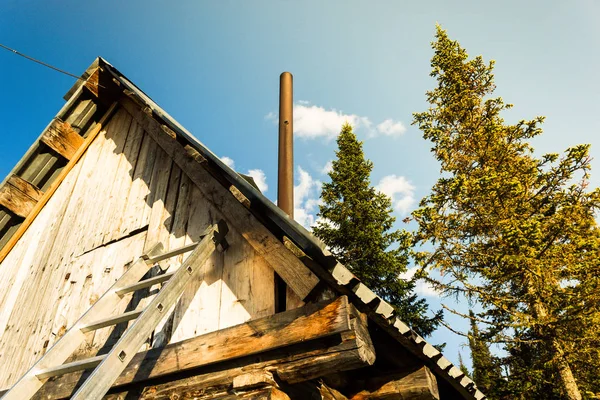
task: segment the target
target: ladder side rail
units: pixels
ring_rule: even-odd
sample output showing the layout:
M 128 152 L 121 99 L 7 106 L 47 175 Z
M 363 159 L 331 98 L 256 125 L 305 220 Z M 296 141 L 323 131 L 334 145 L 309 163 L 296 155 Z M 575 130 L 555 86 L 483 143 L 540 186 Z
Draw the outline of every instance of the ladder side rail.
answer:
M 190 281 L 200 276 L 204 265 L 220 243 L 216 243 L 221 237 L 224 241 L 223 233 L 219 234 L 217 223 L 207 230 L 207 234 L 200 242 L 195 249 L 187 258 L 169 281 L 163 287 L 133 324 L 122 336 L 103 360 L 73 396 L 71 400 L 100 400 L 133 358 L 141 346 L 158 324 L 168 313 L 176 303 Z
M 85 313 L 10 389 L 2 398 L 2 400 L 17 400 L 30 399 L 41 387 L 45 383 L 45 379 L 37 376 L 39 371 L 47 370 L 63 363 L 80 345 L 85 339 L 85 335 L 80 329 L 88 325 L 102 315 L 113 311 L 122 298 L 115 292 L 120 288 L 130 285 L 139 281 L 149 269 L 148 260 L 161 253 L 163 247 L 160 243 L 155 246 L 145 255 L 136 260 L 128 269 L 97 302 L 88 309 Z

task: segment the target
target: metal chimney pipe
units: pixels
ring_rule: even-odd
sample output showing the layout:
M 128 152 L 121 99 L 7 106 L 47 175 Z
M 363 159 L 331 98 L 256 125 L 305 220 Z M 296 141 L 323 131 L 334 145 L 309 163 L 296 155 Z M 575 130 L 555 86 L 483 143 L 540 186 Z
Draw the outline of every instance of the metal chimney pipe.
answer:
M 287 72 L 283 72 L 280 77 L 279 116 L 279 141 L 278 164 L 278 195 L 277 199 L 279 207 L 292 218 L 294 212 L 293 189 L 293 90 L 293 78 L 291 73 Z

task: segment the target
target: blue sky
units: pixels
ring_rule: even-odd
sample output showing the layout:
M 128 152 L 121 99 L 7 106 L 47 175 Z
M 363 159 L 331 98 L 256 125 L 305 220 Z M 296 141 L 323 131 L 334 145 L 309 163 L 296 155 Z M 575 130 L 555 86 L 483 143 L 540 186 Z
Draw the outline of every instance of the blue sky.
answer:
M 371 182 L 393 195 L 400 221 L 428 191 L 440 171 L 419 131 L 410 125 L 412 112 L 425 110 L 425 92 L 435 84 L 429 76 L 430 45 L 437 21 L 472 54 L 496 60 L 497 94 L 516 106 L 505 117 L 509 121 L 546 114 L 545 134 L 533 142 L 538 152 L 557 152 L 577 143 L 592 143 L 593 167 L 592 182 L 595 187 L 600 181 L 600 81 L 597 74 L 600 63 L 600 2 L 593 0 L 571 1 L 518 1 L 490 2 L 468 1 L 226 1 L 76 1 L 1 0 L 0 43 L 79 75 L 98 55 L 107 59 L 219 156 L 231 158 L 239 172 L 265 177 L 267 197 L 276 198 L 277 130 L 273 117 L 277 110 L 279 74 L 286 69 L 294 74 L 296 109 L 295 161 L 297 169 L 297 218 L 308 224 L 316 211 L 319 183 L 327 178 L 324 167 L 334 156 L 335 134 L 345 119 L 355 123 L 367 157 L 375 163 Z M 2 50 L 0 54 L 0 175 L 5 176 L 64 103 L 62 98 L 74 80 Z M 430 340 L 449 343 L 445 355 L 455 362 L 460 349 L 468 362 L 468 352 L 460 347 L 464 340 L 442 328 Z M 421 288 L 435 309 L 441 300 Z M 459 328 L 467 325 L 449 316 L 452 325 Z

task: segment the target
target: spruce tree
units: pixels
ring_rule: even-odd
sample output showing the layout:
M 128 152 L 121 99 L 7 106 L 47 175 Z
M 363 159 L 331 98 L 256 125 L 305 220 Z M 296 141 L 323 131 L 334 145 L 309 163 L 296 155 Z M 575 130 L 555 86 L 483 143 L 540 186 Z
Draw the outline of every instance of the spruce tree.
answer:
M 331 181 L 323 184 L 321 198 L 323 203 L 320 207 L 317 224 L 313 229 L 314 234 L 322 240 L 341 263 L 345 265 L 365 284 L 381 297 L 392 305 L 401 319 L 422 335 L 429 335 L 436 327 L 441 319 L 441 311 L 431 318 L 426 317 L 428 307 L 424 299 L 418 299 L 414 291 L 415 285 L 414 280 L 405 280 L 400 278 L 401 274 L 406 272 L 411 252 L 411 235 L 405 231 L 392 230 L 395 219 L 392 214 L 391 199 L 370 186 L 370 176 L 373 166 L 372 162 L 365 159 L 361 143 L 357 138 L 349 124 L 345 124 L 337 139 L 338 149 L 336 153 L 338 159 L 333 161 L 332 170 L 329 174 Z
M 500 387 L 502 382 L 501 367 L 491 354 L 489 347 L 480 333 L 473 312 L 470 311 L 471 320 L 470 321 L 471 327 L 468 335 L 468 339 L 471 356 L 473 372 L 473 379 L 481 390 L 491 399 L 495 399 L 500 397 L 496 395 L 501 391 Z
M 507 358 L 511 383 L 515 388 L 531 387 L 521 398 L 546 400 L 553 392 L 558 398 L 581 399 L 584 391 L 597 392 L 598 368 L 593 376 L 581 361 L 589 360 L 596 369 L 599 363 L 593 357 L 599 346 L 600 306 L 600 233 L 594 216 L 600 206 L 600 189 L 589 190 L 589 145 L 580 145 L 567 149 L 561 157 L 557 154 L 535 155 L 529 140 L 541 134 L 542 117 L 507 124 L 499 114 L 512 106 L 494 97 L 493 62 L 486 64 L 480 56 L 470 59 L 464 49 L 438 26 L 432 61 L 432 76 L 437 79 L 438 86 L 427 93 L 429 110 L 414 114 L 414 122 L 433 145 L 432 152 L 441 165 L 442 176 L 413 215 L 419 225 L 417 243 L 430 243 L 432 251 L 419 254 L 420 265 L 437 269 L 444 278 L 437 285 L 447 294 L 462 295 L 479 302 L 484 311 L 477 317 L 487 321 L 482 332 L 487 340 L 504 343 L 511 356 Z M 553 390 L 541 393 L 539 385 L 549 385 Z M 527 382 L 531 379 L 539 379 L 534 388 Z M 527 359 L 532 350 L 535 357 Z
M 459 368 L 464 375 L 470 377 L 471 375 L 471 374 L 468 369 L 464 363 L 462 356 L 462 355 L 459 351 L 458 356 L 459 364 Z

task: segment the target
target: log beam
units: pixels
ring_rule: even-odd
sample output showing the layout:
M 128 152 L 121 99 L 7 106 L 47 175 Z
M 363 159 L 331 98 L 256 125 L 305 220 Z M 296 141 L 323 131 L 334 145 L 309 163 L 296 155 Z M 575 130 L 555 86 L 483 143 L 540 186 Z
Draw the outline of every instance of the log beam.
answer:
M 192 394 L 206 392 L 206 388 L 232 388 L 234 377 L 269 371 L 285 382 L 293 383 L 316 378 L 326 373 L 360 368 L 374 363 L 374 350 L 365 352 L 364 345 L 371 340 L 361 336 L 366 329 L 356 327 L 364 322 L 362 318 L 351 317 L 357 313 L 344 296 L 332 302 L 314 304 L 255 320 L 229 328 L 193 338 L 161 348 L 138 353 L 116 381 L 113 387 L 120 386 L 126 391 L 136 386 L 144 387 L 144 398 L 150 399 L 163 397 L 151 397 L 171 393 L 180 393 L 185 390 Z M 69 397 L 87 374 L 79 372 L 63 376 L 47 383 L 34 398 L 45 399 L 59 399 Z M 368 359 L 365 354 L 373 354 Z
M 418 400 L 440 400 L 436 378 L 427 367 L 423 366 L 419 368 L 399 371 L 382 376 L 378 376 L 365 381 L 359 381 L 355 382 L 354 386 L 362 390 L 351 397 L 350 400 L 358 400 L 397 399 L 401 400 L 405 399 Z
M 216 180 L 206 168 L 206 162 L 200 162 L 184 148 L 185 147 L 167 133 L 161 124 L 151 116 L 152 112 L 146 113 L 130 97 L 122 96 L 120 101 L 122 105 L 157 143 L 174 161 L 181 169 L 203 192 L 208 200 L 214 205 L 216 210 L 222 210 L 222 214 L 217 218 L 223 218 L 242 235 L 253 248 L 301 299 L 305 299 L 319 281 L 319 278 L 315 275 L 243 205 L 236 198 L 230 191 Z
M 13 213 L 21 217 L 26 218 L 31 212 L 43 194 L 36 186 L 16 175 L 12 175 L 0 189 L 0 204 Z
M 84 140 L 71 126 L 69 123 L 58 120 L 55 119 L 49 127 L 43 134 L 40 140 L 57 153 L 68 160 L 71 160 L 76 153 L 78 148 L 83 144 Z

